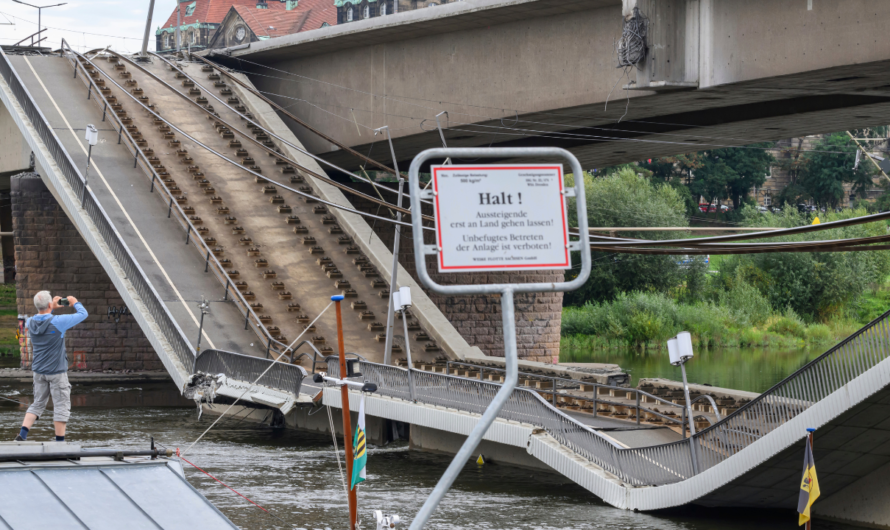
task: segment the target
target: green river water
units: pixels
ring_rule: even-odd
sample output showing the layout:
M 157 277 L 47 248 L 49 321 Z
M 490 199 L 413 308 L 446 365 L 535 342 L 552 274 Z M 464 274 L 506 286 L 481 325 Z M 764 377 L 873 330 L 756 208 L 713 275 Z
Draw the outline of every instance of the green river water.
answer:
M 763 392 L 827 350 L 831 345 L 794 350 L 778 350 L 759 348 L 735 348 L 706 350 L 696 349 L 694 358 L 685 364 L 689 383 L 707 384 L 719 387 L 756 392 Z M 663 378 L 682 381 L 681 369 L 669 363 L 666 349 L 637 352 L 629 350 L 599 350 L 562 348 L 560 362 L 589 362 L 617 364 L 631 374 L 633 387 L 642 378 Z

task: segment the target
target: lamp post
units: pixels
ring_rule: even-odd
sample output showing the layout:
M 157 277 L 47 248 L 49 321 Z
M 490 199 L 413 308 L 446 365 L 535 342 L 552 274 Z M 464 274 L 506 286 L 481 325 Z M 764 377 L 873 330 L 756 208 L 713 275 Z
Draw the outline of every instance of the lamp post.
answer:
M 46 8 L 55 7 L 65 5 L 68 3 L 61 3 L 52 5 L 44 6 L 38 6 L 26 3 L 19 0 L 13 0 L 14 2 L 31 7 L 38 9 L 38 36 L 42 26 L 42 9 Z
M 86 126 L 85 139 L 88 143 L 88 157 L 86 169 L 84 177 L 84 187 L 82 195 L 82 207 L 84 206 L 88 183 L 88 175 L 91 162 L 91 151 L 93 146 L 97 144 L 98 140 L 98 131 L 93 124 L 89 124 Z
M 672 365 L 677 366 L 679 365 L 681 369 L 683 382 L 684 398 L 690 433 L 690 447 L 692 456 L 693 470 L 697 474 L 697 461 L 693 438 L 696 432 L 690 398 L 687 378 L 685 368 L 685 363 L 693 357 L 693 350 L 690 332 L 683 331 L 667 342 L 670 361 Z
M 141 52 L 139 58 L 143 61 L 147 61 L 148 57 L 147 52 L 148 43 L 153 12 L 155 0 L 150 0 L 148 11 L 144 36 Z
M 407 310 L 412 304 L 410 289 L 408 286 L 404 286 L 392 294 L 392 307 L 397 311 L 401 311 L 404 328 L 404 340 L 408 365 L 409 390 L 412 401 L 415 400 L 415 389 L 413 373 L 413 364 L 410 349 L 407 321 Z
M 200 353 L 200 347 L 203 329 L 204 316 L 209 313 L 209 303 L 202 297 L 202 302 L 198 306 L 201 312 L 196 349 L 196 353 Z

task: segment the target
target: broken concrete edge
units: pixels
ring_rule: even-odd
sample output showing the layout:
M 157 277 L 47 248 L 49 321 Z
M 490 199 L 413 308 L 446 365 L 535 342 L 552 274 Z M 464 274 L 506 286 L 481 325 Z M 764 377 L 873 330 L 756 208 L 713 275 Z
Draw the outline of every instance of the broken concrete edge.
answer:
M 690 392 L 697 392 L 714 396 L 717 399 L 732 399 L 738 401 L 744 400 L 749 401 L 755 399 L 761 394 L 752 392 L 711 386 L 702 384 L 689 384 Z M 644 378 L 639 380 L 637 388 L 651 385 L 657 387 L 665 387 L 677 390 L 682 390 L 684 386 L 682 382 L 658 378 Z
M 104 240 L 99 229 L 88 215 L 83 215 L 84 211 L 74 191 L 65 179 L 49 148 L 44 143 L 27 114 L 4 79 L 0 78 L 0 103 L 6 107 L 35 156 L 37 167 L 43 169 L 39 176 L 105 270 L 127 307 L 133 308 L 132 314 L 159 357 L 180 391 L 184 388 L 190 371 L 177 359 L 173 348 L 159 325 L 152 316 L 138 291 L 123 269 L 112 250 Z M 150 295 L 160 301 L 160 297 L 123 240 L 119 242 L 131 258 L 150 289 Z M 171 317 L 176 332 L 182 334 L 176 321 Z M 103 206 L 97 200 L 96 204 L 107 220 Z M 41 113 L 40 118 L 44 120 L 46 127 L 52 127 Z M 59 140 L 62 153 L 68 154 Z M 108 219 L 109 225 L 114 227 L 113 223 Z
M 397 287 L 407 286 L 411 288 L 413 303 L 411 312 L 451 359 L 488 358 L 478 347 L 469 345 L 403 266 L 399 263 Z M 388 283 L 392 272 L 392 253 L 361 215 L 331 208 L 331 214 L 335 216 L 343 229 L 380 272 L 381 278 Z M 241 100 L 254 112 L 255 120 L 292 144 L 303 147 L 301 143 L 272 107 L 236 84 L 232 84 L 233 88 Z M 307 175 L 321 199 L 355 209 L 340 189 Z M 315 159 L 286 145 L 280 146 L 291 159 L 319 174 L 327 175 Z M 251 81 L 244 74 L 232 73 L 249 86 L 253 87 Z
M 114 373 L 79 371 L 67 371 L 69 382 L 81 384 L 112 383 L 136 383 L 159 382 L 169 382 L 174 379 L 165 371 L 141 371 L 125 373 Z M 33 379 L 33 372 L 25 369 L 6 369 L 0 371 L 0 381 L 7 383 L 31 383 Z
M 561 378 L 587 382 L 594 382 L 599 384 L 626 387 L 630 382 L 630 376 L 617 365 L 602 363 L 584 363 L 585 367 L 576 367 L 519 359 L 519 371 L 536 375 Z M 506 364 L 504 358 L 499 357 L 484 356 L 464 359 L 468 363 L 492 368 L 505 369 Z

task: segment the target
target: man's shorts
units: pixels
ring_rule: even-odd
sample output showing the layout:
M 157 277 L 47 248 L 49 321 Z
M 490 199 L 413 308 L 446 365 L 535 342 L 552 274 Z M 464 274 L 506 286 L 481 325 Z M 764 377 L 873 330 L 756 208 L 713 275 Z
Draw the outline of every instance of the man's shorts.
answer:
M 68 422 L 71 407 L 70 396 L 71 385 L 68 380 L 67 373 L 49 374 L 33 373 L 34 391 L 34 401 L 29 407 L 26 413 L 32 413 L 39 417 L 45 411 L 49 397 L 52 396 L 53 406 L 53 420 L 57 422 Z

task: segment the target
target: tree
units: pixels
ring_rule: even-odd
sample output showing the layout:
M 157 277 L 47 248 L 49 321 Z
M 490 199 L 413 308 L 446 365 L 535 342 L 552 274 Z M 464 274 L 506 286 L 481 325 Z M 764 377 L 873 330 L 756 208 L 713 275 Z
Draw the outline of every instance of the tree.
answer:
M 679 193 L 672 187 L 638 175 L 634 168 L 624 168 L 619 171 L 597 179 L 590 175 L 584 175 L 587 202 L 589 227 L 605 227 L 688 226 L 683 201 Z M 627 291 L 656 291 L 665 292 L 675 287 L 680 281 L 676 256 L 662 256 L 623 255 L 605 252 L 591 252 L 593 263 L 590 279 L 579 289 L 565 295 L 564 304 L 569 305 L 581 305 L 589 301 L 604 301 L 614 299 L 619 293 Z M 674 238 L 681 234 L 666 232 L 640 232 L 621 232 L 617 237 L 638 238 Z M 574 203 L 569 203 L 570 219 L 576 219 L 576 209 Z M 567 271 L 566 278 L 570 280 L 577 276 L 578 268 Z
M 693 192 L 701 195 L 711 202 L 728 197 L 732 200 L 735 209 L 740 209 L 744 198 L 752 188 L 763 184 L 775 159 L 766 149 L 773 146 L 766 142 L 738 148 L 729 148 L 710 150 L 702 153 L 700 169 L 696 170 L 690 188 Z
M 817 143 L 813 151 L 806 153 L 807 162 L 801 172 L 800 184 L 818 205 L 833 208 L 840 205 L 845 197 L 843 183 L 853 184 L 853 192 L 865 198 L 868 187 L 872 186 L 873 166 L 867 160 L 862 160 L 856 166 L 856 154 L 858 148 L 854 141 L 845 133 L 835 133 L 827 136 Z

